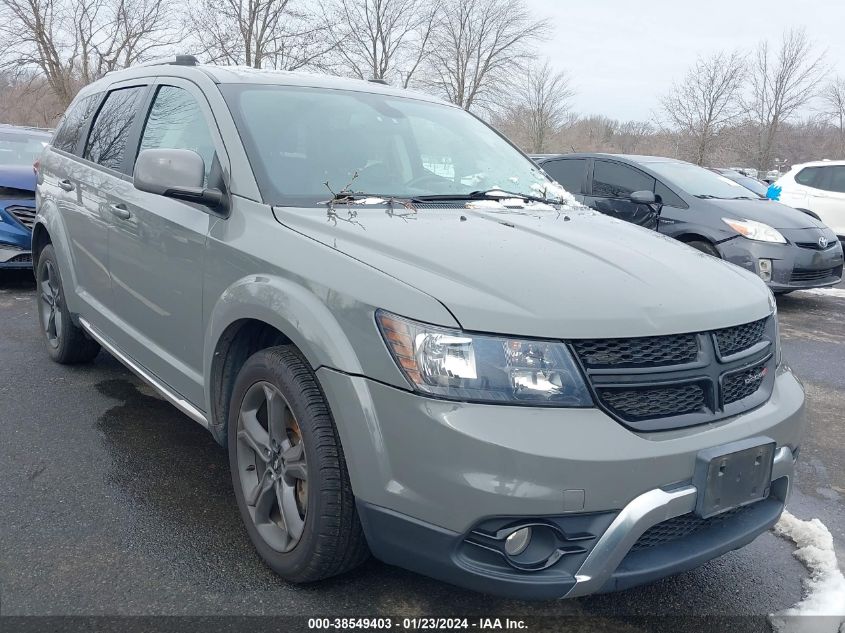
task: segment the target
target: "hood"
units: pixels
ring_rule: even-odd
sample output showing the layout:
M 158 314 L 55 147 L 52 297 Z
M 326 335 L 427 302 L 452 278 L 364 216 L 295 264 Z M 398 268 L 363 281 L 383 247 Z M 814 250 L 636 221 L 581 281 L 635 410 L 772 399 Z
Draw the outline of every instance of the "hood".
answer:
M 34 192 L 36 187 L 36 175 L 31 165 L 0 165 L 0 187 L 5 187 L 26 190 Z
M 346 207 L 337 208 L 338 222 L 328 218 L 325 209 L 273 208 L 279 223 L 378 269 L 440 300 L 466 330 L 548 338 L 628 337 L 710 330 L 753 321 L 771 313 L 770 294 L 763 282 L 746 271 L 656 233 L 586 209 L 555 211 L 462 209 L 422 209 L 392 213 L 381 207 L 356 207 L 357 213 L 350 222 Z M 403 314 L 402 309 L 385 296 L 384 308 Z
M 794 229 L 817 228 L 824 228 L 824 225 L 807 214 L 775 201 L 763 199 L 747 200 L 717 200 L 704 200 L 710 207 L 714 207 L 722 213 L 722 217 L 729 217 L 733 219 L 746 219 L 762 222 L 774 228 L 787 230 Z

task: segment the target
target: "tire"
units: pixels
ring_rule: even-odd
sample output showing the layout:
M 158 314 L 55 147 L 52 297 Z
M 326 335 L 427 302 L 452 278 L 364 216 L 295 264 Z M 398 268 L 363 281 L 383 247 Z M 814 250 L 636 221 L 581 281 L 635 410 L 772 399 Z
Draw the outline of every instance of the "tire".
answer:
M 65 300 L 65 294 L 53 245 L 48 244 L 41 252 L 36 270 L 37 310 L 39 328 L 44 338 L 48 353 L 55 362 L 62 364 L 73 364 L 91 362 L 100 351 L 100 345 L 92 339 L 79 327 L 73 322 Z
M 235 497 L 249 536 L 262 559 L 283 578 L 294 583 L 315 582 L 353 569 L 368 558 L 369 552 L 357 513 L 343 452 L 329 408 L 311 369 L 293 346 L 286 345 L 259 351 L 248 359 L 238 374 L 231 397 L 227 439 Z
M 693 240 L 686 243 L 690 246 L 695 249 L 712 256 L 721 259 L 721 257 L 719 253 L 713 244 L 707 241 L 701 240 Z

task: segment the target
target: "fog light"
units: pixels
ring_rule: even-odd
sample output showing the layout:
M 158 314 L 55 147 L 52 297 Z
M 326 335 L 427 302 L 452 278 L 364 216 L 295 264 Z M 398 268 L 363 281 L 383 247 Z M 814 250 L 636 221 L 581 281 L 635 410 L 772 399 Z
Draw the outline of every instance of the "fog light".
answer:
M 758 259 L 758 273 L 761 279 L 766 282 L 771 281 L 772 277 L 772 260 L 768 259 Z
M 505 552 L 510 556 L 516 556 L 525 551 L 531 539 L 532 531 L 531 527 L 526 527 L 517 530 L 512 533 L 506 538 L 505 545 Z

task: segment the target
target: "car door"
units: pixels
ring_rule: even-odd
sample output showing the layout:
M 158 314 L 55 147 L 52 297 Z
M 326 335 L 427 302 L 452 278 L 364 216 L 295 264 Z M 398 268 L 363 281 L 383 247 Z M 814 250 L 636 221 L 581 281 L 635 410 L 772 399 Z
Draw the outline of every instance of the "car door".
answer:
M 130 185 L 108 201 L 118 211 L 109 233 L 109 264 L 112 277 L 112 309 L 123 327 L 118 342 L 123 349 L 178 393 L 198 406 L 203 402 L 202 354 L 203 344 L 202 294 L 205 247 L 210 225 L 221 217 L 205 206 L 137 190 Z M 138 153 L 147 149 L 169 148 L 194 150 L 205 160 L 206 181 L 222 178 L 217 156 L 223 151 L 210 110 L 201 91 L 188 80 L 169 79 L 155 84 L 146 120 L 140 128 L 134 154 L 129 162 L 133 165 Z
M 560 158 L 550 160 L 542 163 L 542 167 L 547 174 L 567 191 L 573 195 L 579 202 L 584 203 L 584 192 L 586 191 L 587 177 L 587 159 L 583 158 Z
M 636 191 L 655 191 L 655 178 L 632 166 L 619 162 L 595 158 L 590 181 L 590 192 L 585 198 L 585 204 L 605 214 L 648 228 L 657 229 L 658 223 L 658 215 L 650 205 L 636 204 L 630 200 L 630 195 Z
M 82 153 L 82 160 L 78 167 L 71 170 L 69 176 L 77 197 L 77 204 L 85 221 L 85 232 L 79 230 L 83 220 L 77 221 L 76 227 L 69 227 L 76 254 L 76 264 L 84 279 L 97 280 L 82 291 L 81 296 L 95 308 L 87 317 L 96 328 L 111 338 L 115 332 L 115 324 L 109 309 L 111 294 L 111 277 L 109 273 L 108 232 L 114 217 L 110 204 L 110 199 L 131 186 L 122 170 L 128 141 L 149 87 L 146 83 L 136 81 L 111 86 L 100 102 L 87 131 Z
M 822 176 L 811 191 L 810 196 L 809 208 L 816 213 L 827 226 L 840 236 L 845 236 L 845 164 L 821 167 Z

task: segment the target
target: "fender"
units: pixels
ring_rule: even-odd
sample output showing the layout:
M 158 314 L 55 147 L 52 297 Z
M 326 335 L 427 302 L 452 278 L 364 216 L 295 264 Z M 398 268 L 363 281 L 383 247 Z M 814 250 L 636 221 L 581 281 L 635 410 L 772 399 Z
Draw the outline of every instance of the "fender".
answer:
M 46 197 L 41 194 L 37 210 L 32 234 L 34 238 L 39 227 L 47 231 L 56 255 L 60 274 L 63 281 L 65 300 L 71 314 L 75 315 L 80 312 L 80 300 L 75 291 L 78 286 L 76 272 L 72 260 L 72 253 L 64 220 L 53 198 Z

